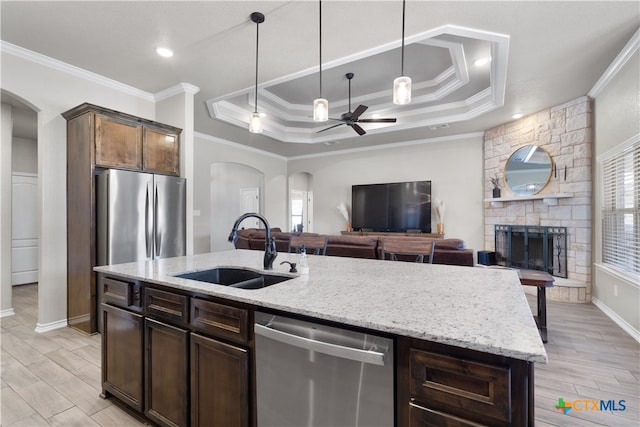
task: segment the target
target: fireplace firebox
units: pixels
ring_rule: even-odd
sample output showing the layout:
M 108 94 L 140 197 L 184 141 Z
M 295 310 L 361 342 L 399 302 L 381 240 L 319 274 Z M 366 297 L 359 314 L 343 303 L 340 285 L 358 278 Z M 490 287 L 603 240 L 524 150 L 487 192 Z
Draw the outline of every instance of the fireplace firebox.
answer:
M 497 264 L 502 266 L 545 271 L 554 276 L 558 277 L 567 278 L 567 227 L 558 227 L 518 225 L 495 225 L 495 247 Z

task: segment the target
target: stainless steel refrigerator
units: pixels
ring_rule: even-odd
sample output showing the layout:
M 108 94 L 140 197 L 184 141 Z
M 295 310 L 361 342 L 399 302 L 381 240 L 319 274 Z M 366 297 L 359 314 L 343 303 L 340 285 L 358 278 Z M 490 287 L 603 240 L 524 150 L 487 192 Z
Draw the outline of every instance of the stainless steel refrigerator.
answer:
M 96 181 L 97 265 L 106 265 L 186 255 L 186 182 L 184 178 L 120 170 L 110 169 L 99 174 Z M 99 330 L 102 331 L 101 289 L 98 289 Z

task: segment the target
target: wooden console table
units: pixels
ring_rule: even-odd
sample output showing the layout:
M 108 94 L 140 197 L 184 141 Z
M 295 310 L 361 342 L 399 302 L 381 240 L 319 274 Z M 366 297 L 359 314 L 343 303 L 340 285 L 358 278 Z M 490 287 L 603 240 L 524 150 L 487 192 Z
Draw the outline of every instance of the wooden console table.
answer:
M 543 343 L 547 343 L 547 327 L 546 304 L 546 287 L 553 287 L 554 278 L 549 273 L 538 270 L 518 269 L 518 272 L 521 284 L 527 286 L 537 286 L 537 314 L 534 318 L 538 327 Z
M 376 232 L 354 231 L 341 231 L 341 235 L 364 236 L 406 236 L 422 238 L 437 238 L 441 239 L 444 238 L 444 233 L 424 233 L 402 232 Z

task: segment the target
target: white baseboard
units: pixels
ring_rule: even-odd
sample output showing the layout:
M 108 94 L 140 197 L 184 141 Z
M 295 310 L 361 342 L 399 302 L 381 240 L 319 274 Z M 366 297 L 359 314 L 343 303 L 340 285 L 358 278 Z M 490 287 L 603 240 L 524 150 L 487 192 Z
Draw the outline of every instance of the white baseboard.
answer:
M 11 309 L 0 310 L 0 318 L 11 316 L 16 314 L 13 308 L 9 308 Z
M 594 297 L 592 297 L 592 303 L 602 311 L 606 315 L 610 318 L 627 333 L 633 337 L 636 341 L 640 343 L 640 331 L 637 330 L 601 301 Z
M 45 324 L 36 323 L 35 333 L 43 333 L 58 329 L 67 327 L 67 319 L 63 319 L 58 321 Z

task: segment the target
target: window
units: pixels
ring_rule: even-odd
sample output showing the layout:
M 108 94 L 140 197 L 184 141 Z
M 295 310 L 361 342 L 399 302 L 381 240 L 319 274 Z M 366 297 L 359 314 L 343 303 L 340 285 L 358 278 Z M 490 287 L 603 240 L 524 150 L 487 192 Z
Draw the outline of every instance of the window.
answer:
M 620 149 L 602 159 L 603 199 L 602 207 L 603 235 L 603 262 L 616 269 L 626 272 L 640 274 L 640 135 L 623 144 Z

